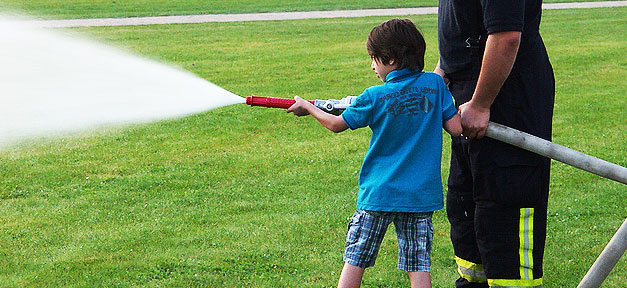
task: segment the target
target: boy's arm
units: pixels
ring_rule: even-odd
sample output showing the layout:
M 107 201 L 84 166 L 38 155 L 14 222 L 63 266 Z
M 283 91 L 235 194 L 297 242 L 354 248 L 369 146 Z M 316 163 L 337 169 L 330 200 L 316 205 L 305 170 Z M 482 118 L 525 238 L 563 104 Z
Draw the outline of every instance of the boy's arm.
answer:
M 462 132 L 462 128 L 459 114 L 455 114 L 452 118 L 444 122 L 443 127 L 451 136 L 456 137 L 460 136 Z
M 287 113 L 293 113 L 297 116 L 305 116 L 310 114 L 320 122 L 323 126 L 332 131 L 336 133 L 342 132 L 348 128 L 342 117 L 326 113 L 309 102 L 297 96 L 294 98 L 297 102 L 287 109 Z
M 441 77 L 442 77 L 446 85 L 448 86 L 450 81 L 449 80 L 449 79 L 445 77 L 445 73 L 444 70 L 441 69 L 440 65 L 440 61 L 439 59 L 433 72 L 437 74 Z

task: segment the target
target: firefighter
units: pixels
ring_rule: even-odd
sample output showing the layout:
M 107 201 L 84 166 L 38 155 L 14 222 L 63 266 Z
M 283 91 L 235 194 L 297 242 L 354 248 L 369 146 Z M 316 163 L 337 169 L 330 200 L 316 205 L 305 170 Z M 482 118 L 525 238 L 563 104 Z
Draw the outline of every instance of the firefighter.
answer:
M 555 88 L 554 74 L 539 31 L 542 0 L 505 1 L 501 0 L 440 0 L 438 18 L 440 59 L 434 71 L 444 78 L 455 99 L 462 121 L 463 137 L 453 138 L 447 198 L 447 213 L 451 226 L 451 235 L 459 276 L 455 287 L 542 287 L 542 262 L 545 243 L 550 160 L 532 153 L 489 138 L 483 138 L 489 121 L 506 125 L 550 141 Z

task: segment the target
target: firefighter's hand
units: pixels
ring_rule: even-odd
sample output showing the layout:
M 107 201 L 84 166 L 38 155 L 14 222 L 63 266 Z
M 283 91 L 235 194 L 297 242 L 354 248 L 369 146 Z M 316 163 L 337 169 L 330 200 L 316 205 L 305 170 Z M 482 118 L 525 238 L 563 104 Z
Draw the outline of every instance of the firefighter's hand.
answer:
M 475 103 L 472 100 L 459 106 L 459 113 L 461 117 L 461 123 L 463 131 L 462 135 L 468 138 L 475 139 L 480 139 L 485 135 L 490 117 L 490 109 L 488 108 L 481 107 Z
M 310 114 L 308 110 L 312 108 L 311 107 L 315 108 L 315 106 L 309 102 L 297 96 L 293 97 L 296 101 L 292 106 L 288 108 L 286 112 L 288 113 L 292 113 L 297 116 L 305 116 Z

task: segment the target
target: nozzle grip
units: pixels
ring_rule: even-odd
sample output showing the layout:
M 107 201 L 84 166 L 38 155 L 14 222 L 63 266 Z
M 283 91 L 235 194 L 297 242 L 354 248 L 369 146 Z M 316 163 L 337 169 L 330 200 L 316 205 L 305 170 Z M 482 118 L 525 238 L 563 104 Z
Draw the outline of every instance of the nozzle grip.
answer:
M 246 104 L 253 106 L 258 106 L 276 108 L 280 108 L 287 109 L 295 103 L 294 99 L 281 98 L 263 97 L 252 96 L 248 96 L 246 99 Z M 314 101 L 308 101 L 313 104 Z

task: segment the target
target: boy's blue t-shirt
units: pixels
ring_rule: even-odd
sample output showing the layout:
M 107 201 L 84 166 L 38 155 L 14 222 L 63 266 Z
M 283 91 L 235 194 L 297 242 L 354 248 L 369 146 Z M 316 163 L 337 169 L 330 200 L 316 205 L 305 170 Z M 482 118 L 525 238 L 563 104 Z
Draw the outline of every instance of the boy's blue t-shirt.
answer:
M 372 132 L 369 149 L 364 159 L 360 173 L 357 209 L 397 212 L 425 212 L 443 209 L 443 199 L 441 173 L 442 135 L 443 123 L 451 118 L 457 113 L 451 93 L 447 89 L 442 78 L 434 73 L 412 71 L 407 68 L 388 73 L 385 84 L 366 89 L 342 115 L 345 122 L 351 130 L 369 126 Z

